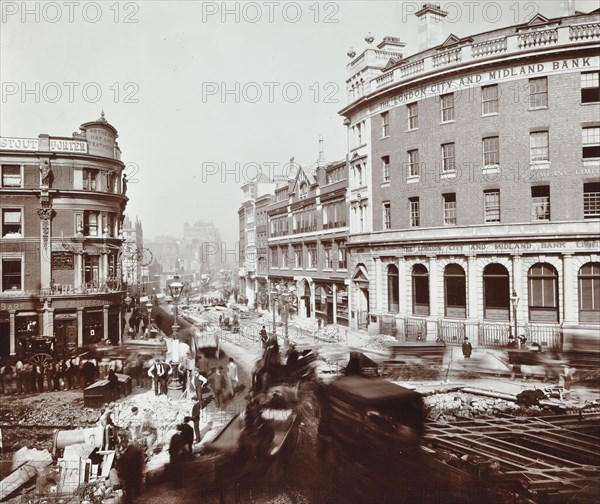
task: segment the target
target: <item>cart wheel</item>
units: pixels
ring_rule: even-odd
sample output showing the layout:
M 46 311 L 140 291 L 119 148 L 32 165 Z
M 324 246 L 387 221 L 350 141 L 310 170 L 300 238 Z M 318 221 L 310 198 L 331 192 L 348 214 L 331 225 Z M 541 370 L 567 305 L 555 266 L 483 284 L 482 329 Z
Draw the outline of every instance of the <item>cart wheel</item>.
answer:
M 49 364 L 53 363 L 53 358 L 51 355 L 43 353 L 33 355 L 28 362 L 33 365 L 38 366 L 38 365 L 43 368 Z

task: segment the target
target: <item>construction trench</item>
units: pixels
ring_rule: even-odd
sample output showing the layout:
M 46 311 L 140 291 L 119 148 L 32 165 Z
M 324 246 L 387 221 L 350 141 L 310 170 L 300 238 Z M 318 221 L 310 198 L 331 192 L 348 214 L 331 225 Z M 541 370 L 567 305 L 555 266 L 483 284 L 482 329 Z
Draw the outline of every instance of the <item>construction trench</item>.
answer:
M 467 385 L 435 382 L 423 393 L 429 419 L 419 462 L 428 476 L 428 485 L 442 490 L 435 492 L 420 490 L 416 496 L 408 492 L 405 502 L 442 503 L 517 503 L 536 502 L 545 504 L 597 502 L 600 495 L 600 404 L 597 400 L 580 403 L 549 397 L 551 390 L 529 399 Z M 88 463 L 88 451 L 73 448 L 81 462 L 76 469 L 73 465 L 70 482 L 81 481 L 78 488 L 68 496 L 60 494 L 61 471 L 65 466 L 65 454 L 60 450 L 54 457 L 36 454 L 34 448 L 51 451 L 53 430 L 92 428 L 100 417 L 100 410 L 82 407 L 81 392 L 69 391 L 62 403 L 51 405 L 45 394 L 29 399 L 26 407 L 20 398 L 2 402 L 0 421 L 4 439 L 3 463 L 0 500 L 8 503 L 27 502 L 32 504 L 53 503 L 122 502 L 122 492 L 116 473 L 100 463 L 94 481 L 87 480 L 94 462 Z M 116 402 L 124 415 L 133 403 L 147 411 L 153 411 L 152 419 L 157 432 L 156 453 L 147 464 L 147 484 L 143 497 L 147 504 L 163 502 L 170 489 L 164 484 L 163 469 L 168 457 L 165 448 L 176 419 L 191 409 L 191 400 L 176 401 L 139 391 Z M 275 498 L 267 493 L 250 498 L 230 493 L 226 494 L 224 502 L 348 502 L 354 489 L 350 484 L 346 490 L 334 484 L 337 494 L 304 492 L 285 484 L 291 478 L 284 473 Z M 326 489 L 331 483 L 318 469 L 312 437 L 316 437 L 316 419 L 305 416 L 302 436 L 311 437 L 307 450 L 297 452 L 296 457 L 304 460 L 290 462 L 289 473 L 296 477 L 322 479 L 315 484 Z M 13 452 L 22 447 L 32 448 L 20 456 L 31 456 L 37 460 L 20 460 L 17 464 L 19 487 L 8 487 L 7 479 L 14 475 L 7 466 Z M 218 414 L 210 404 L 206 409 L 207 419 L 213 421 L 213 436 L 231 415 Z M 198 494 L 198 488 L 190 487 L 171 502 L 190 502 L 186 497 Z M 249 386 L 248 362 L 239 361 L 242 381 Z M 319 376 L 326 380 L 332 363 L 319 362 Z M 222 495 L 206 495 L 200 502 L 222 502 Z M 243 408 L 243 398 L 238 398 L 232 408 L 236 412 Z M 357 473 L 355 485 L 368 485 Z M 531 383 L 531 389 L 543 390 L 544 385 Z M 404 382 L 419 389 L 420 382 Z M 238 350 L 231 348 L 232 355 L 237 358 Z M 307 416 L 315 410 L 306 408 Z M 409 484 L 400 477 L 399 484 Z M 224 344 L 227 351 L 232 345 Z

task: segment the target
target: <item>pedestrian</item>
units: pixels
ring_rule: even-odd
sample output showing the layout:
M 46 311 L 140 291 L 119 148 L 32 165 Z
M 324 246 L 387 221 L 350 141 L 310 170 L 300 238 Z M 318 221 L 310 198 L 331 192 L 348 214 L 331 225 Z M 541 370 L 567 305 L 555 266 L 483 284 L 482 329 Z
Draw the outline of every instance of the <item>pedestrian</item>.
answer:
M 260 336 L 261 343 L 263 350 L 266 349 L 268 341 L 269 340 L 267 332 L 265 326 L 263 325 L 261 330 L 259 334 Z
M 53 383 L 53 390 L 58 391 L 62 390 L 61 389 L 62 367 L 61 362 L 57 362 L 54 366 Z
M 144 463 L 144 457 L 143 450 L 131 443 L 125 435 L 121 441 L 120 454 L 117 463 L 117 470 L 120 477 L 123 482 L 123 486 L 125 491 L 125 502 L 128 504 L 134 503 L 136 498 L 140 496 L 142 484 Z
M 207 377 L 201 373 L 197 370 L 195 374 L 193 384 L 194 382 L 194 388 L 196 392 L 196 395 L 199 399 L 201 403 L 202 401 L 202 395 L 203 389 L 206 384 L 208 381 Z
M 196 366 L 196 367 L 199 373 L 203 375 L 204 377 L 208 377 L 209 372 L 210 368 L 210 363 L 209 361 L 201 351 L 197 359 Z
M 79 356 L 76 356 L 70 359 L 71 376 L 72 380 L 73 388 L 79 388 L 81 379 L 80 368 L 80 360 Z
M 21 360 L 18 360 L 15 364 L 15 374 L 14 376 L 16 384 L 16 393 L 18 394 L 22 394 L 23 392 L 23 370 L 24 366 Z
M 152 378 L 152 382 L 155 393 L 156 396 L 160 395 L 161 391 L 161 379 L 163 371 L 163 367 L 161 365 L 160 359 L 155 359 L 154 364 L 149 368 L 147 372 L 148 376 Z
M 44 372 L 48 391 L 52 391 L 54 390 L 53 385 L 54 371 L 54 367 L 52 363 L 48 362 L 45 366 L 44 368 Z
M 37 387 L 39 392 L 44 392 L 44 367 L 41 365 L 37 365 L 36 368 L 36 375 Z
M 526 336 L 523 334 L 522 334 L 518 337 L 519 347 L 521 349 L 525 348 L 527 340 Z
M 200 418 L 202 407 L 202 400 L 200 396 L 195 396 L 191 399 L 193 399 L 194 403 L 192 407 L 191 418 L 193 423 L 194 435 L 194 442 L 199 443 L 202 439 L 200 427 Z
M 3 385 L 3 393 L 10 395 L 12 395 L 12 388 L 14 373 L 14 369 L 10 362 L 11 361 L 7 361 L 5 367 L 4 365 L 0 371 L 2 375 Z
M 233 358 L 229 358 L 229 362 L 227 367 L 228 383 L 230 391 L 230 397 L 234 397 L 239 381 L 237 364 L 235 363 Z
M 166 395 L 168 390 L 168 383 L 169 377 L 173 372 L 172 367 L 166 362 L 160 362 L 161 371 L 160 378 L 160 386 L 161 394 Z
M 209 379 L 215 400 L 215 404 L 218 410 L 221 410 L 224 405 L 224 395 L 227 387 L 225 375 L 224 377 L 223 372 L 223 366 L 218 366 L 215 372 L 210 375 Z
M 472 346 L 470 342 L 469 341 L 468 337 L 465 337 L 462 346 L 462 352 L 465 359 L 469 359 L 471 355 L 472 351 Z
M 97 374 L 97 370 L 95 365 L 94 365 L 93 361 L 89 360 L 85 360 L 85 361 L 82 365 L 81 373 L 84 381 L 84 386 L 87 387 L 93 383 L 95 378 Z
M 291 365 L 295 364 L 298 360 L 300 355 L 296 348 L 296 344 L 292 342 L 288 351 L 287 356 L 286 364 Z
M 108 387 L 110 391 L 111 395 L 111 400 L 116 400 L 119 396 L 119 380 L 114 370 L 110 369 L 108 373 L 108 378 L 107 376 L 108 383 Z
M 63 377 L 65 384 L 65 390 L 70 390 L 72 387 L 72 371 L 71 366 L 70 359 L 64 359 L 62 362 L 62 367 Z
M 183 437 L 182 455 L 186 457 L 191 456 L 193 452 L 192 448 L 194 440 L 195 433 L 193 427 L 189 425 L 190 420 L 191 422 L 191 417 L 185 416 L 182 423 L 177 426 L 177 430 L 180 431 Z
M 171 480 L 173 489 L 177 489 L 181 486 L 182 455 L 184 440 L 182 432 L 178 430 L 176 430 L 171 437 L 169 445 L 169 463 L 167 469 L 168 475 Z
M 24 363 L 21 375 L 22 376 L 23 390 L 24 394 L 28 394 L 31 392 L 32 376 L 32 367 L 30 363 Z

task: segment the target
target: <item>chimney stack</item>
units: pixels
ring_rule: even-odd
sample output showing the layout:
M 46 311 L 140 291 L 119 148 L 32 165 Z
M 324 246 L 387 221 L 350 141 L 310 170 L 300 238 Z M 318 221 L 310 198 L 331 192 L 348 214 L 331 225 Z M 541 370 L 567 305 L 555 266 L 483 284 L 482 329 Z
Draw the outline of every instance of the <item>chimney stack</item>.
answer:
M 561 16 L 565 17 L 567 16 L 571 16 L 575 15 L 575 0 L 562 0 L 561 5 Z
M 445 23 L 444 19 L 448 13 L 440 8 L 440 4 L 424 3 L 421 9 L 414 14 L 419 18 L 418 39 L 419 46 L 418 51 L 419 52 L 435 47 L 443 43 L 445 38 Z

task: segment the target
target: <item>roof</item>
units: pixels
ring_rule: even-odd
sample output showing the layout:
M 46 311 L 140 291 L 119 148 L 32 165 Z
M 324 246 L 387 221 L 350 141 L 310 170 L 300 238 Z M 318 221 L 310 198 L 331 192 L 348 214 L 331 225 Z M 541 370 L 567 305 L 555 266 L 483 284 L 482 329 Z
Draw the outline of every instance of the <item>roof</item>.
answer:
M 407 399 L 409 400 L 420 397 L 419 393 L 401 386 L 394 384 L 383 379 L 362 377 L 363 376 L 346 376 L 330 382 L 329 387 L 338 391 L 344 395 L 360 400 L 372 402 L 377 402 L 396 399 Z

